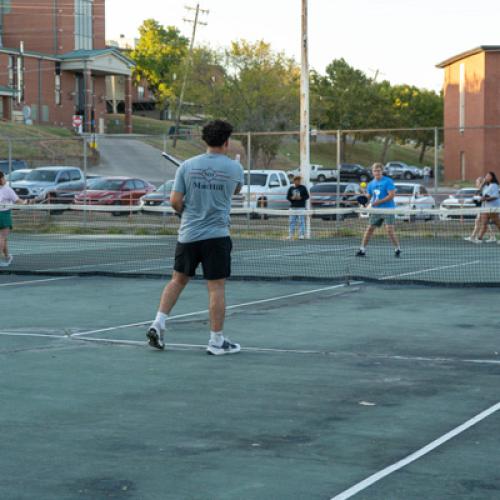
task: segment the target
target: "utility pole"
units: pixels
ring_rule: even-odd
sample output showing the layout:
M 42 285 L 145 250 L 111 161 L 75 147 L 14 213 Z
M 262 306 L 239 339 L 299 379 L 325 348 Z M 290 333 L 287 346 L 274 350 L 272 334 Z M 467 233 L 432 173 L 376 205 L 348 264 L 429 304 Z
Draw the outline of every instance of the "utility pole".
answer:
M 301 71 L 300 94 L 300 173 L 305 185 L 310 189 L 310 106 L 309 71 L 308 48 L 308 0 L 302 0 L 301 19 Z M 310 228 L 310 218 L 306 217 L 306 237 L 310 238 L 311 233 Z M 310 209 L 310 199 L 306 204 L 307 208 Z
M 205 26 L 208 24 L 200 21 L 199 18 L 200 14 L 208 15 L 209 10 L 200 9 L 199 2 L 195 8 L 187 6 L 185 8 L 186 10 L 195 12 L 194 19 L 183 19 L 185 22 L 192 23 L 193 27 L 191 39 L 188 56 L 186 61 L 185 68 L 181 90 L 178 102 L 176 117 L 174 134 L 172 146 L 174 148 L 176 147 L 178 136 L 182 109 L 184 97 L 193 51 L 196 33 L 198 24 Z

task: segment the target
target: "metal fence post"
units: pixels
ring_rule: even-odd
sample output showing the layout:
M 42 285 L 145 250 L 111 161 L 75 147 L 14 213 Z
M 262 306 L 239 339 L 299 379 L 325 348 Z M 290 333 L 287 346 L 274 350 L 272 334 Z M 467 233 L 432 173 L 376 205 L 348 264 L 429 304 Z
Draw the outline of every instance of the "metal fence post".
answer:
M 8 139 L 8 160 L 9 180 L 9 185 L 11 184 L 11 180 L 10 182 L 12 171 L 12 140 L 10 139 Z
M 84 214 L 83 221 L 85 227 L 87 224 L 87 177 L 88 161 L 87 140 L 87 136 L 83 135 L 82 139 L 83 147 L 83 163 L 84 185 Z
M 434 129 L 434 191 L 436 195 L 438 191 L 439 179 L 439 130 L 437 126 Z
M 336 201 L 334 206 L 337 210 L 339 208 L 340 196 L 340 190 L 341 168 L 341 130 L 337 130 L 336 143 L 337 141 L 336 148 L 336 160 L 337 168 L 336 191 Z M 337 223 L 339 219 L 338 212 L 335 219 Z
M 248 209 L 247 216 L 247 225 L 249 231 L 250 217 L 250 210 L 251 204 L 250 206 L 251 192 L 251 168 L 252 164 L 251 151 L 251 132 L 248 132 L 247 135 L 247 188 L 246 197 Z

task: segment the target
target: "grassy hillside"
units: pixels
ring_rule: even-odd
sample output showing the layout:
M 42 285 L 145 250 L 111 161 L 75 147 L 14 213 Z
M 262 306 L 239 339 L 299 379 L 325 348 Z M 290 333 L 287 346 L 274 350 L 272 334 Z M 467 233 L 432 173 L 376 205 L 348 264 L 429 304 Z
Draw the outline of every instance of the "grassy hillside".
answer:
M 4 139 L 9 139 L 12 146 L 12 159 L 26 160 L 30 166 L 53 164 L 82 165 L 83 157 L 82 141 L 71 131 L 60 127 L 16 124 L 7 122 L 0 122 L 0 159 L 8 159 L 8 153 L 9 141 Z M 89 149 L 89 161 L 93 163 L 97 161 L 97 154 Z
M 184 139 L 178 141 L 176 151 L 171 147 L 172 143 L 171 139 L 164 140 L 174 122 L 157 120 L 141 117 L 133 116 L 133 129 L 135 133 L 154 136 L 144 140 L 159 149 L 166 149 L 182 159 L 202 152 L 205 147 L 199 137 L 192 137 Z M 353 144 L 348 141 L 345 147 L 345 161 L 368 166 L 382 158 L 383 144 L 381 140 L 372 139 L 365 142 L 358 140 Z M 386 161 L 397 160 L 413 165 L 432 165 L 434 161 L 434 148 L 427 148 L 423 163 L 419 162 L 420 150 L 412 145 L 391 144 L 386 157 Z M 298 137 L 283 136 L 278 155 L 269 166 L 274 168 L 289 169 L 296 168 L 300 158 Z M 336 163 L 336 142 L 322 143 L 313 141 L 311 143 L 311 162 L 333 167 Z M 124 120 L 123 115 L 109 115 L 107 129 L 109 133 L 123 133 L 124 127 Z M 246 162 L 246 153 L 240 142 L 236 137 L 232 142 L 231 155 L 240 154 L 243 162 Z M 256 162 L 256 166 L 264 166 L 264 161 L 260 159 Z M 192 130 L 199 132 L 194 126 Z

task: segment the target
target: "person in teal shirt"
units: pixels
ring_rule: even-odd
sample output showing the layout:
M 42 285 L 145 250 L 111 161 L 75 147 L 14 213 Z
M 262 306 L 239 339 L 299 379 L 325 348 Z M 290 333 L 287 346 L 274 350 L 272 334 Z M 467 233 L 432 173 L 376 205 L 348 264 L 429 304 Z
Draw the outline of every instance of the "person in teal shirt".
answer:
M 390 210 L 396 207 L 394 200 L 396 189 L 392 179 L 383 175 L 383 166 L 380 162 L 372 165 L 372 171 L 374 178 L 367 186 L 367 196 L 372 208 L 376 208 Z M 399 242 L 394 230 L 395 218 L 394 214 L 384 212 L 379 214 L 370 214 L 369 225 L 364 234 L 360 248 L 355 255 L 359 257 L 366 257 L 366 248 L 376 228 L 380 227 L 385 223 L 388 236 L 394 246 L 394 255 L 399 258 L 401 254 L 401 250 Z

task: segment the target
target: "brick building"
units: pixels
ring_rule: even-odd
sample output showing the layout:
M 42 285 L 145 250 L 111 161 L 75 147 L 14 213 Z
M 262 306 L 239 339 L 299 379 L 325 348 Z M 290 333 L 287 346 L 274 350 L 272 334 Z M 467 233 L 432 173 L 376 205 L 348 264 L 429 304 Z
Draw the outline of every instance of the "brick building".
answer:
M 450 58 L 436 66 L 445 70 L 444 85 L 444 156 L 445 176 L 446 180 L 473 180 L 491 170 L 500 173 L 500 127 L 500 108 L 500 46 L 481 46 Z
M 97 128 L 106 113 L 106 77 L 118 75 L 124 81 L 124 98 L 127 131 L 131 133 L 132 91 L 131 73 L 134 63 L 116 48 L 107 48 L 105 44 L 105 0 L 0 0 L 0 68 L 0 119 L 20 121 L 30 119 L 34 122 L 71 127 L 73 115 L 82 115 L 85 130 L 90 132 L 94 124 Z

